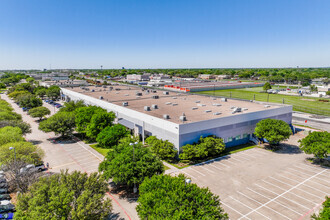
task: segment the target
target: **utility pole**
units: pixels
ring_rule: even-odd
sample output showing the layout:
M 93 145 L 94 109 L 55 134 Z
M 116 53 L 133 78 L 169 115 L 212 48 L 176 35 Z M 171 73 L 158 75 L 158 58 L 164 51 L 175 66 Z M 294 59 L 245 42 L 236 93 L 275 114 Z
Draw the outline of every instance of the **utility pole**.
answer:
M 133 170 L 135 167 L 135 157 L 134 146 L 138 144 L 138 142 L 134 142 L 136 143 L 130 143 L 130 146 L 133 146 L 133 164 L 134 162 Z M 136 193 L 137 191 L 137 189 L 135 181 L 135 176 L 134 178 L 134 182 L 133 193 Z M 134 174 L 134 169 L 133 172 Z

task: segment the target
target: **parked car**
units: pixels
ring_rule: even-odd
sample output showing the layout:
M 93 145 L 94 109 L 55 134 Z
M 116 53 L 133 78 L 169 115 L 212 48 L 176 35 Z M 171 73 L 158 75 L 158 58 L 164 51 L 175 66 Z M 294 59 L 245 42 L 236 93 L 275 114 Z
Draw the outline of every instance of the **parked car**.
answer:
M 50 100 L 46 99 L 48 100 L 45 100 L 46 103 L 49 103 Z
M 15 206 L 13 204 L 10 204 L 6 205 L 0 205 L 0 213 L 10 212 L 14 212 L 15 210 Z
M 0 201 L 3 200 L 10 200 L 11 198 L 9 194 L 0 194 Z
M 48 103 L 51 104 L 54 102 L 51 100 L 50 99 Z
M 60 104 L 55 105 L 56 108 L 61 108 L 63 106 Z
M 0 183 L 0 188 L 8 188 L 8 184 L 6 183 Z
M 0 183 L 6 183 L 7 181 L 4 177 L 3 175 L 1 178 L 0 176 Z
M 8 193 L 8 189 L 6 188 L 0 188 L 0 194 L 7 194 Z
M 10 200 L 2 200 L 1 202 L 0 200 L 0 205 L 6 205 L 11 204 Z
M 42 163 L 37 165 L 31 164 L 29 164 L 24 167 L 20 169 L 20 173 L 26 172 L 29 171 L 33 171 L 31 172 L 36 171 L 40 172 L 44 170 L 45 170 L 45 165 Z
M 14 213 L 10 212 L 8 213 L 6 213 L 0 214 L 0 219 L 13 219 L 14 215 Z

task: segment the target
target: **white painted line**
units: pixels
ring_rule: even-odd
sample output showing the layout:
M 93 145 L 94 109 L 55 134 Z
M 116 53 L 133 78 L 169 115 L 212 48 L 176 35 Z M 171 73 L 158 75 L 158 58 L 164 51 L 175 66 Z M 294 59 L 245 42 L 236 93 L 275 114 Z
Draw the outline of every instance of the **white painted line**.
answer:
M 299 164 L 302 165 L 309 169 L 315 171 L 313 170 L 318 171 L 323 170 L 321 168 L 317 168 L 313 166 L 304 164 Z
M 81 142 L 77 142 L 77 143 L 90 153 L 95 156 L 98 160 L 103 161 L 103 158 L 102 158 L 95 154 L 91 151 L 81 144 L 79 143 Z
M 298 190 L 310 195 L 315 197 L 319 199 L 324 199 L 324 197 L 321 197 L 308 192 L 305 190 L 301 190 L 303 189 L 295 188 Z M 277 175 L 281 176 L 286 179 L 293 181 L 295 180 L 293 180 L 291 179 L 282 175 L 278 174 Z M 299 181 L 297 181 L 295 182 L 299 183 Z M 304 185 L 308 187 L 310 186 L 306 185 Z
M 96 161 L 92 161 L 81 163 L 78 161 L 80 165 L 84 165 L 94 163 L 92 164 L 96 163 Z M 99 162 L 98 160 L 97 162 Z
M 254 210 L 253 210 L 249 213 L 248 213 L 241 217 L 240 218 L 241 220 L 244 216 L 245 217 L 254 211 L 259 209 L 280 197 L 288 192 L 289 192 L 294 189 L 303 184 L 310 179 L 311 179 L 316 176 L 326 171 L 324 170 L 318 173 L 313 176 L 309 177 L 308 179 L 302 182 L 296 185 L 290 189 L 277 196 L 271 200 L 265 203 Z
M 313 188 L 313 189 L 322 193 L 324 193 L 324 191 L 316 189 L 317 188 Z M 298 172 L 302 173 L 303 172 L 297 171 Z M 317 179 L 319 179 L 318 177 Z M 316 178 L 316 177 L 315 176 L 315 178 Z
M 318 204 L 314 202 L 303 197 L 291 192 L 288 193 L 290 193 L 297 197 L 298 197 L 307 201 L 308 202 L 312 203 L 312 204 L 316 205 Z M 291 185 L 279 180 L 272 177 L 269 177 L 277 181 L 292 187 L 292 185 Z
M 197 179 L 197 178 L 193 176 L 190 174 L 189 174 L 186 172 L 182 170 L 181 170 L 182 173 L 186 174 L 186 175 L 191 177 L 195 179 Z M 179 171 L 179 172 L 180 172 L 180 171 Z
M 306 170 L 303 168 L 302 168 L 295 166 L 296 168 L 301 169 L 304 171 L 311 172 L 313 174 L 317 173 L 318 172 L 307 170 Z M 325 177 L 329 177 L 329 175 L 327 176 L 323 176 Z M 319 175 L 322 176 L 324 175 Z
M 238 211 L 225 203 L 221 201 L 221 205 L 222 204 L 226 206 L 234 211 L 242 216 L 244 215 Z M 252 220 L 250 218 L 246 217 L 245 218 Z
M 222 171 L 224 170 L 212 164 L 208 164 L 208 165 L 213 167 L 221 171 Z
M 191 170 L 198 173 L 203 176 L 204 176 L 206 175 L 202 173 L 194 169 L 193 169 L 190 167 L 189 167 L 186 169 L 190 168 L 189 170 Z
M 193 166 L 196 167 L 200 167 L 208 171 L 208 172 L 215 173 L 215 172 L 205 167 L 202 166 L 204 165 L 199 165 L 201 166 Z
M 278 214 L 279 214 L 288 219 L 291 219 L 289 218 L 286 216 L 285 216 L 282 214 L 271 208 L 267 206 L 263 206 L 266 208 Z M 248 196 L 240 192 L 237 192 L 240 194 L 253 201 L 258 202 L 256 203 L 261 204 L 263 203 L 259 202 L 256 200 L 252 198 L 251 198 Z M 293 210 L 291 210 L 298 214 L 300 215 L 300 214 L 296 212 Z
M 250 209 L 252 210 L 254 209 L 245 204 L 236 199 L 231 196 L 229 196 L 231 199 L 237 202 Z M 257 211 L 255 212 L 262 216 L 270 220 L 270 218 Z
M 232 154 L 230 157 L 230 159 L 238 162 L 243 162 L 241 160 L 233 158 Z
M 281 202 L 277 201 L 274 200 L 273 202 L 278 204 L 283 207 L 297 214 L 301 215 L 301 214 L 290 208 L 286 205 L 282 204 Z M 261 196 L 262 196 L 267 199 L 272 199 L 270 198 L 265 196 L 260 193 L 257 192 L 249 188 L 246 188 L 249 190 Z M 267 206 L 264 207 L 267 207 L 276 213 L 282 215 L 282 214 L 271 208 Z
M 303 205 L 299 203 L 287 198 L 283 196 L 281 197 L 296 204 L 308 210 L 310 209 L 310 208 Z M 266 181 L 263 181 L 266 183 L 273 186 L 278 188 L 282 190 L 286 190 L 282 188 Z
M 231 167 L 222 163 L 219 162 L 221 161 L 216 161 L 220 163 L 214 163 L 217 164 L 222 165 L 228 168 L 229 168 Z

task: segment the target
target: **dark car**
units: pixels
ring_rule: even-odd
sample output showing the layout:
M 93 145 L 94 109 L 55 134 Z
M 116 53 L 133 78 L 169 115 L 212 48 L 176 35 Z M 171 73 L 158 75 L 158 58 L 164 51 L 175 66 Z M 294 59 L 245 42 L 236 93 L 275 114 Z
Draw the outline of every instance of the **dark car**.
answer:
M 0 183 L 0 188 L 8 188 L 8 184 L 6 183 Z
M 0 194 L 7 194 L 8 193 L 8 189 L 6 188 L 0 188 Z
M 50 99 L 48 103 L 51 104 L 54 102 L 51 100 Z
M 14 213 L 8 212 L 10 213 L 6 213 L 0 214 L 0 219 L 13 219 Z
M 6 183 L 7 181 L 4 177 L 0 177 L 0 183 Z
M 10 204 L 6 205 L 0 205 L 0 213 L 10 212 L 14 212 L 15 210 L 15 206 L 13 204 Z
M 5 200 L 11 200 L 11 198 L 9 194 L 0 194 L 0 201 Z
M 46 103 L 49 103 L 50 100 L 45 100 Z

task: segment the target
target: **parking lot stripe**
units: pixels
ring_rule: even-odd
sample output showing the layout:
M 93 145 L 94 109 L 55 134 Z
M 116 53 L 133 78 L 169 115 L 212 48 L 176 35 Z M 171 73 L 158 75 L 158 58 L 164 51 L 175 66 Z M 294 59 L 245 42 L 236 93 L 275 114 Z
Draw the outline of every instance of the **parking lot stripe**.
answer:
M 254 209 L 245 204 L 236 199 L 231 196 L 230 197 L 231 199 L 237 202 L 250 209 L 252 210 Z M 270 219 L 270 218 L 257 211 L 255 212 L 257 213 L 264 217 L 268 219 Z
M 325 180 L 323 181 L 330 182 L 324 179 L 323 179 L 319 177 L 317 179 Z M 308 171 L 308 172 L 312 172 L 314 175 L 316 172 L 315 171 Z M 303 173 L 302 171 L 299 170 L 296 170 L 297 172 Z M 320 175 L 320 176 L 323 176 L 323 175 Z M 325 176 L 325 177 L 328 177 L 328 176 Z M 298 168 L 301 169 L 301 168 Z M 311 175 L 311 174 L 308 174 Z M 304 170 L 304 171 L 306 171 Z M 295 169 L 294 170 L 295 170 Z
M 69 163 L 68 163 L 56 166 L 52 167 L 51 168 L 51 169 L 55 169 L 61 167 L 69 165 L 76 164 L 76 162 L 71 162 Z
M 318 171 L 322 170 L 323 169 L 317 168 L 309 165 L 303 164 L 299 164 L 302 165 L 311 170 Z
M 202 165 L 198 166 L 194 166 L 196 167 L 200 167 L 208 171 L 208 172 L 215 173 L 215 172 L 207 168 L 202 166 Z
M 206 175 L 196 170 L 191 168 L 192 167 L 189 167 L 184 169 L 188 169 L 198 173 L 203 176 L 204 176 Z
M 318 204 L 314 202 L 303 197 L 298 195 L 291 192 L 288 192 L 302 199 L 306 200 L 306 201 L 311 203 L 315 205 Z M 291 185 L 279 180 L 272 177 L 269 177 L 277 181 L 290 186 L 292 187 L 292 185 Z
M 186 172 L 182 170 L 180 171 L 188 176 L 193 177 L 191 178 L 198 179 L 195 177 L 190 174 L 189 174 Z
M 308 207 L 307 207 L 299 203 L 287 198 L 283 196 L 281 197 L 296 204 L 308 210 L 310 208 Z M 278 188 L 282 190 L 286 190 L 284 189 L 283 188 L 268 182 L 264 180 L 262 181 L 268 184 Z M 292 185 L 291 186 L 292 188 Z
M 314 194 L 313 194 L 301 189 L 297 188 L 297 190 L 299 190 L 305 193 L 320 199 L 321 199 L 323 198 L 318 196 Z M 286 179 L 297 182 L 298 183 L 300 182 L 298 181 L 292 180 L 292 179 L 279 174 L 276 174 L 280 176 L 281 176 Z M 308 187 L 310 186 L 306 185 L 304 185 Z
M 222 171 L 224 170 L 212 164 L 209 164 L 209 166 L 211 166 L 221 171 Z
M 241 160 L 237 159 L 235 159 L 231 154 L 230 159 L 238 162 L 243 162 Z
M 231 167 L 222 163 L 219 162 L 221 161 L 216 161 L 220 163 L 214 163 L 217 164 L 224 166 L 228 168 L 229 168 Z
M 316 176 L 321 174 L 327 170 L 324 170 L 312 176 L 300 183 L 291 188 L 277 196 L 271 200 L 265 203 L 254 210 L 253 210 L 249 213 L 245 214 L 244 216 L 240 217 L 240 219 L 247 216 L 248 215 L 257 210 L 268 204 L 273 201 L 287 193 L 298 187 L 308 181 L 308 180 L 313 178 L 316 177 Z
M 285 205 L 278 201 L 272 201 L 287 209 L 299 215 L 301 214 L 297 212 L 296 211 L 290 208 L 286 205 Z M 262 194 L 255 191 L 249 188 L 246 188 L 249 190 L 265 198 L 270 199 L 272 199 L 268 197 L 263 195 Z M 269 207 L 268 208 L 270 209 L 276 213 L 281 215 L 281 214 L 277 212 L 277 211 Z M 266 207 L 268 206 L 264 206 Z
M 221 204 L 225 205 L 226 206 L 234 211 L 242 216 L 244 215 L 238 211 L 225 203 L 222 201 L 221 200 Z M 246 217 L 245 218 L 252 220 L 250 218 Z
M 95 161 L 89 160 L 91 161 L 85 162 L 79 164 L 84 165 L 92 163 L 99 163 L 99 161 Z

